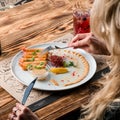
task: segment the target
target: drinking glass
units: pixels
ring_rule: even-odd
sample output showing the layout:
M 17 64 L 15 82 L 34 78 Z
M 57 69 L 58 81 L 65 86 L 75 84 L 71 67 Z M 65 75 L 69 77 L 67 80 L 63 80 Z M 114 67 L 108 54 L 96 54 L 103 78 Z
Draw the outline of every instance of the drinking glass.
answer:
M 90 31 L 90 14 L 89 10 L 85 10 L 77 9 L 75 10 L 73 10 L 73 25 L 74 33 L 75 35 L 79 33 L 89 33 Z

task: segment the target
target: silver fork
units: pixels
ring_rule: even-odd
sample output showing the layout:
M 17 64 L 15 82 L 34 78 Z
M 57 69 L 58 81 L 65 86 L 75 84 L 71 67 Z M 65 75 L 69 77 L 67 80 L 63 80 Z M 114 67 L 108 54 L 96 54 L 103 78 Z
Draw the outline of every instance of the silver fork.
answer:
M 55 49 L 51 46 L 49 46 L 45 48 L 41 53 L 42 54 L 44 54 L 48 52 L 49 51 Z
M 46 67 L 49 72 L 51 67 L 51 66 L 47 63 Z
M 70 48 L 68 46 L 64 47 L 62 47 L 62 48 L 55 45 L 55 47 L 49 46 L 44 49 L 41 53 L 42 54 L 44 54 L 50 51 L 50 50 L 59 49 L 63 49 Z
M 64 49 L 69 48 L 69 46 L 63 47 L 62 48 L 58 46 L 55 45 L 55 49 Z

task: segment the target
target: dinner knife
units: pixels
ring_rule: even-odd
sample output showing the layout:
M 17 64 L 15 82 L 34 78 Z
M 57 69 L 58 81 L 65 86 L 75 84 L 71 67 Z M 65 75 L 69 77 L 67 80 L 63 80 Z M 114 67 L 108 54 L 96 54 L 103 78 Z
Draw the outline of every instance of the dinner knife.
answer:
M 38 78 L 37 76 L 29 85 L 26 89 L 24 93 L 22 101 L 22 105 L 24 105 L 25 104 L 30 93 L 35 83 Z

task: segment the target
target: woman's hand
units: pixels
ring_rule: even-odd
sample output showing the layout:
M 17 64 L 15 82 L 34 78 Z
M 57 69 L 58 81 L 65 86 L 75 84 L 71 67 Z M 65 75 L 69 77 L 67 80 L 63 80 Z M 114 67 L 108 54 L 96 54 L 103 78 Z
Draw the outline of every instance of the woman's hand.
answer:
M 15 106 L 12 110 L 12 112 L 10 115 L 9 113 L 8 120 L 39 120 L 37 116 L 28 108 L 27 107 L 20 104 L 21 103 L 16 103 L 16 108 Z
M 98 40 L 90 33 L 86 33 L 82 34 L 77 34 L 68 45 L 69 47 L 78 48 L 84 49 L 86 51 L 93 54 L 101 54 L 108 55 L 109 53 L 107 49 L 105 44 L 99 40 Z

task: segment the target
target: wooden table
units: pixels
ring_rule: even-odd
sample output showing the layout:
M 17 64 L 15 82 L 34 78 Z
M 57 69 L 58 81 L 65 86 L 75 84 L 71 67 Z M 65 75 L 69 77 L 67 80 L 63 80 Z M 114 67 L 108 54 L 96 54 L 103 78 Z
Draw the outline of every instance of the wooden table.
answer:
M 73 32 L 72 19 L 72 6 L 74 2 L 74 0 L 33 0 L 33 1 L 17 7 L 3 11 L 0 12 L 0 38 L 2 46 L 2 55 L 0 58 L 0 60 L 3 60 L 9 56 L 11 56 L 18 52 L 22 46 L 29 46 L 38 43 L 44 43 L 64 35 L 65 34 L 71 32 Z M 91 83 L 83 85 L 83 86 L 70 92 L 69 94 L 62 97 L 58 100 L 51 104 L 35 112 L 40 118 L 42 120 L 54 120 L 76 109 L 80 108 L 82 102 L 83 103 L 85 104 L 88 100 L 89 96 L 92 92 L 94 89 L 90 86 L 96 86 L 96 83 L 92 82 Z M 14 106 L 17 101 L 2 88 L 0 86 L 0 120 L 6 120 L 8 115 L 11 111 L 12 107 Z M 99 85 L 97 81 L 97 84 L 99 87 L 100 83 Z M 86 2 L 86 0 L 82 1 Z

